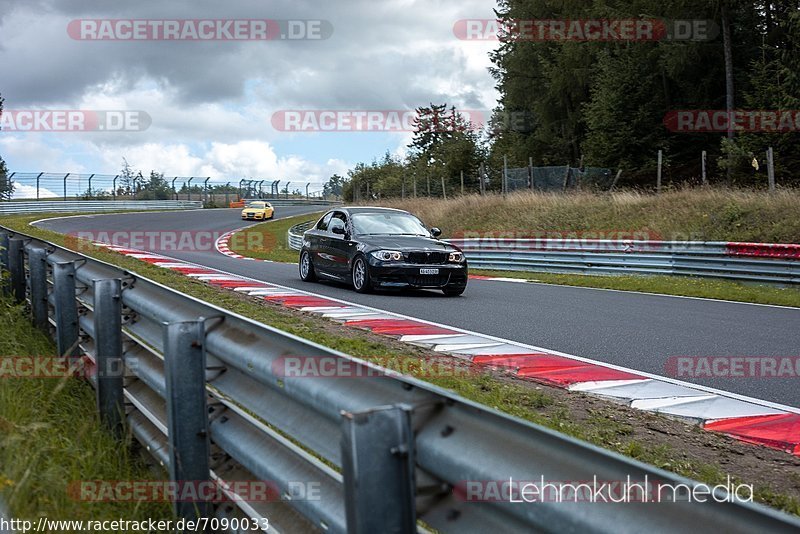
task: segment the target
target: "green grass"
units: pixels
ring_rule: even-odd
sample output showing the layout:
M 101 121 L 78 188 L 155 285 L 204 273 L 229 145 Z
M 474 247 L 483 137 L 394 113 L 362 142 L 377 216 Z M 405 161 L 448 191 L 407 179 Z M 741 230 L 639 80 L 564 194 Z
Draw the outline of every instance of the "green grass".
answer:
M 657 417 L 626 410 L 621 417 L 613 414 L 625 409 L 600 401 L 606 407 L 585 417 L 579 417 L 571 401 L 573 395 L 547 388 L 512 381 L 480 369 L 472 369 L 467 373 L 456 372 L 434 377 L 426 375 L 420 360 L 436 357 L 420 349 L 354 329 L 343 330 L 328 320 L 293 310 L 256 301 L 233 292 L 219 289 L 171 271 L 106 250 L 100 249 L 84 253 L 168 286 L 178 291 L 330 348 L 404 372 L 451 391 L 463 397 L 506 413 L 690 478 L 716 484 L 724 482 L 726 473 L 737 474 L 735 465 L 720 466 L 706 458 L 695 458 L 676 447 L 654 444 L 652 439 L 635 435 L 636 418 Z M 757 489 L 755 500 L 800 516 L 800 501 L 795 496 L 766 487 Z M 65 236 L 26 225 L 37 217 L 16 217 L 5 225 L 63 246 Z M 277 236 L 291 225 L 314 217 L 306 214 L 291 220 L 263 223 Z M 709 439 L 715 438 L 704 431 L 676 422 L 676 431 Z
M 578 193 L 574 194 L 514 193 L 505 198 L 500 195 L 454 197 L 448 200 L 419 198 L 384 200 L 381 205 L 409 210 L 417 215 L 428 225 L 441 227 L 445 236 L 458 235 L 463 232 L 480 232 L 498 237 L 498 232 L 511 233 L 519 237 L 547 234 L 554 237 L 563 233 L 577 233 L 588 238 L 592 235 L 625 232 L 643 233 L 656 240 L 732 241 L 782 243 L 800 243 L 800 218 L 798 214 L 800 189 L 785 189 L 773 194 L 759 191 L 699 188 L 667 191 L 660 195 L 650 195 L 633 192 L 606 194 Z
M 285 219 L 279 219 L 258 224 L 250 228 L 233 233 L 229 242 L 229 248 L 234 252 L 246 257 L 279 262 L 296 263 L 298 259 L 298 252 L 288 247 L 287 232 L 293 226 L 311 220 L 315 220 L 321 216 L 323 212 L 302 215 Z
M 523 279 L 550 284 L 629 291 L 704 298 L 732 301 L 795 307 L 800 307 L 800 289 L 793 287 L 780 287 L 724 280 L 676 276 L 605 276 L 506 271 L 473 270 L 472 273 L 487 276 Z
M 159 476 L 156 470 L 146 465 L 142 457 L 129 448 L 131 437 L 127 436 L 123 447 L 100 425 L 95 406 L 94 391 L 88 383 L 76 378 L 0 378 L 0 494 L 15 518 L 34 520 L 44 516 L 50 519 L 127 519 L 131 520 L 168 519 L 172 517 L 171 504 L 155 502 L 85 502 L 76 500 L 69 492 L 70 483 L 88 480 L 153 480 Z M 52 341 L 32 326 L 24 308 L 3 297 L 0 301 L 0 357 L 54 357 L 56 353 Z

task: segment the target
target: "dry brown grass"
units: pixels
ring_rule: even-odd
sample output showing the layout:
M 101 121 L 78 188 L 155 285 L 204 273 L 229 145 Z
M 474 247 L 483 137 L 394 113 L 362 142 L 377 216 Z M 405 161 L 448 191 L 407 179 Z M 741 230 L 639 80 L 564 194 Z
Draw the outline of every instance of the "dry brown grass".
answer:
M 499 195 L 478 196 L 472 195 L 445 200 L 424 198 L 382 201 L 381 205 L 409 210 L 417 215 L 427 224 L 441 227 L 448 237 L 464 231 L 505 232 L 647 232 L 666 240 L 745 241 L 787 243 L 800 243 L 800 190 L 783 190 L 773 194 L 758 191 L 707 189 L 671 190 L 658 196 L 632 192 L 605 194 L 580 193 L 570 194 L 514 193 L 505 199 Z

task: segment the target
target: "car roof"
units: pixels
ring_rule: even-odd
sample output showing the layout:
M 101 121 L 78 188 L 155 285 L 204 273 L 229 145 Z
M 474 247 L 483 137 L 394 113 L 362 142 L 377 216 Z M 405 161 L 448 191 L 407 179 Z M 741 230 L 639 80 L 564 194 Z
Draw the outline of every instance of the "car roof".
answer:
M 398 209 L 381 207 L 356 206 L 352 207 L 347 207 L 333 208 L 329 211 L 345 211 L 352 214 L 361 213 L 376 213 L 385 212 L 404 213 L 408 213 L 407 211 Z

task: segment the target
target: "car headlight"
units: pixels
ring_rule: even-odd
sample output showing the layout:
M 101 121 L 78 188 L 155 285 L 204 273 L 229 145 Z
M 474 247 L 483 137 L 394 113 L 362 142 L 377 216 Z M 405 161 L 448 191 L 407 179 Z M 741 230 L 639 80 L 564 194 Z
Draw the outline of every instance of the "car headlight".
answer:
M 400 251 L 378 250 L 371 253 L 373 257 L 381 261 L 400 261 L 403 259 L 403 255 Z
M 464 257 L 463 253 L 459 252 L 450 252 L 448 261 L 454 263 L 459 263 L 463 262 L 465 258 Z

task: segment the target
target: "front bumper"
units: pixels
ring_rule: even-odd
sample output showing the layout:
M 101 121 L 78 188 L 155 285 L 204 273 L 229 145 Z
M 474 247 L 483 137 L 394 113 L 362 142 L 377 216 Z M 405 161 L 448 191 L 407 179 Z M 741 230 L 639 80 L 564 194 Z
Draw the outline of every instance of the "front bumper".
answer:
M 262 220 L 266 218 L 266 215 L 263 213 L 258 213 L 254 214 L 242 214 L 241 218 L 245 220 Z
M 466 287 L 468 278 L 468 268 L 466 262 L 458 264 L 427 265 L 385 262 L 372 258 L 368 260 L 370 276 L 375 286 L 388 288 L 392 287 L 403 288 L 407 287 L 418 288 L 435 288 L 440 289 L 446 287 L 451 288 Z M 421 270 L 429 269 L 437 269 L 439 274 L 422 274 Z

